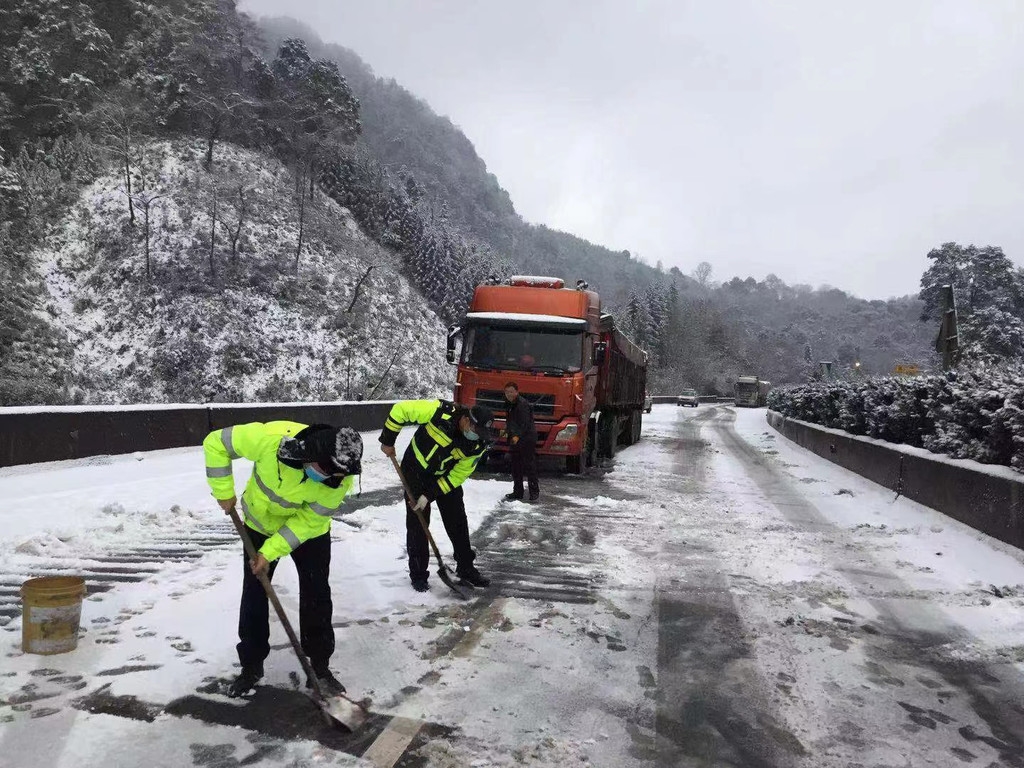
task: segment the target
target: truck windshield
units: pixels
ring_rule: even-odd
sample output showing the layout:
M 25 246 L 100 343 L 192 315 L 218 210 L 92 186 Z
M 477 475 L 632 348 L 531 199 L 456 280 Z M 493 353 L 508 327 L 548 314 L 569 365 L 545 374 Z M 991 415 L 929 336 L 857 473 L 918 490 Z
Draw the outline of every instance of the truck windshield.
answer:
M 582 366 L 583 335 L 581 331 L 546 328 L 533 328 L 529 329 L 476 325 L 468 329 L 462 351 L 462 362 L 467 365 L 482 368 L 560 373 L 581 371 Z
M 739 393 L 752 393 L 757 391 L 759 389 L 755 383 L 743 382 L 738 382 L 736 385 L 736 391 Z

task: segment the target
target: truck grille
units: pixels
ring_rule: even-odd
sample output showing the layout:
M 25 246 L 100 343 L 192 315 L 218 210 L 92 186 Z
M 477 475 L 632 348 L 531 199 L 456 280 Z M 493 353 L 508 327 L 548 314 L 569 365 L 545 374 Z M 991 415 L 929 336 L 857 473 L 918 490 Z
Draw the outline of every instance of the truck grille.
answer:
M 534 416 L 553 416 L 555 408 L 555 396 L 550 394 L 540 394 L 521 392 L 520 395 L 533 405 Z M 478 390 L 476 396 L 476 404 L 488 407 L 498 415 L 505 415 L 505 401 L 503 391 L 495 390 Z

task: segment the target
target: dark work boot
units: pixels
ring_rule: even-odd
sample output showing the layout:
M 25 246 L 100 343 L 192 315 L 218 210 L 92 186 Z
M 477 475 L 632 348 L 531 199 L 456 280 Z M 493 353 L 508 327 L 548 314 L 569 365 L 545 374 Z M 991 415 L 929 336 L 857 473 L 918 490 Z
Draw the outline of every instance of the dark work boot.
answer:
M 490 579 L 481 574 L 478 569 L 473 566 L 468 566 L 470 567 L 457 569 L 456 575 L 460 582 L 466 583 L 475 587 L 488 587 L 490 584 Z
M 429 589 L 429 587 L 427 579 L 412 579 L 411 582 L 413 589 L 417 592 L 427 592 Z
M 264 674 L 263 665 L 244 665 L 240 673 L 230 685 L 227 694 L 230 697 L 235 698 L 240 697 L 248 693 L 253 689 Z
M 313 668 L 320 690 L 324 696 L 335 696 L 346 692 L 346 687 L 335 677 L 327 665 L 322 665 L 318 664 Z M 313 688 L 312 681 L 307 677 L 306 688 Z
M 522 500 L 524 494 L 512 492 L 504 496 L 504 501 L 511 501 Z

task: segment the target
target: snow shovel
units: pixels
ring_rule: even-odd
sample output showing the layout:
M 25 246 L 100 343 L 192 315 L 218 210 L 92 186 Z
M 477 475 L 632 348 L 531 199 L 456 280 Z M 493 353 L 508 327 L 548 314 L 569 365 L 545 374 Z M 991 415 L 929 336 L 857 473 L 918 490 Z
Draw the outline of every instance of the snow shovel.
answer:
M 429 543 L 437 560 L 438 566 L 437 574 L 441 581 L 462 599 L 468 599 L 466 595 L 453 581 L 448 570 L 443 561 L 436 543 L 429 530 L 428 525 L 420 511 L 415 509 L 416 500 L 401 470 L 397 460 L 393 454 L 390 458 L 399 477 L 409 502 L 409 506 L 417 517 L 425 533 Z
M 353 732 L 363 725 L 370 715 L 362 705 L 342 694 L 329 697 L 325 696 L 308 660 L 301 649 L 300 643 L 288 618 L 265 572 L 260 572 L 257 576 L 275 610 L 305 673 L 313 688 L 315 701 L 326 723 L 330 726 L 340 725 Z M 250 561 L 254 561 L 258 554 L 236 510 L 233 506 L 228 513 L 243 542 L 246 553 Z

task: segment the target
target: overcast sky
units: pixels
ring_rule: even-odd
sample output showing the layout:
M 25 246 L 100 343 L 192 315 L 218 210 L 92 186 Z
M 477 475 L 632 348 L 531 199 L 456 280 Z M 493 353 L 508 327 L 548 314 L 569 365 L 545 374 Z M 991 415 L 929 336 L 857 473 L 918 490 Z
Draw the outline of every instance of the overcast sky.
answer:
M 257 14 L 293 16 L 312 25 L 326 42 L 336 42 L 357 51 L 379 75 L 396 79 L 463 129 L 524 217 L 688 272 L 707 259 L 717 279 L 774 273 L 789 283 L 830 284 L 871 299 L 916 292 L 928 249 L 946 241 L 1001 246 L 1019 265 L 1024 261 L 1024 3 L 1017 0 L 888 0 L 867 2 L 720 0 L 243 0 L 241 7 Z

